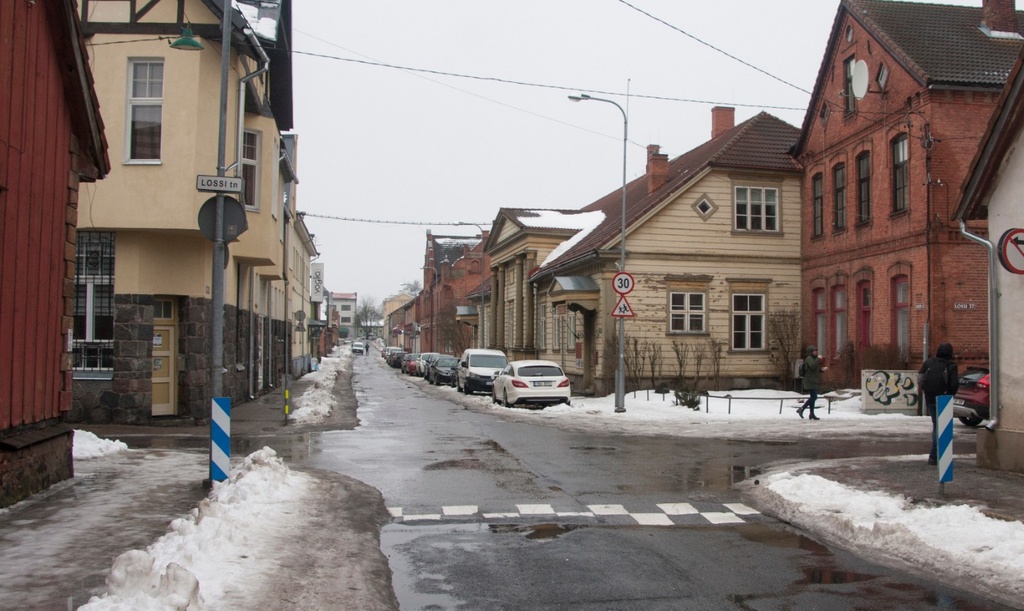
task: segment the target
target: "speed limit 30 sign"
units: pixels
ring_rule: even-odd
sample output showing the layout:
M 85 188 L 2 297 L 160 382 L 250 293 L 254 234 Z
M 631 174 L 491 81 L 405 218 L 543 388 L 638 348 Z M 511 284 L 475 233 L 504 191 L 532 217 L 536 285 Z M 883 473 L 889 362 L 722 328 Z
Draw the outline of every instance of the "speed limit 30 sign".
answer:
M 635 285 L 635 281 L 632 275 L 626 272 L 618 272 L 613 278 L 613 289 L 618 294 L 624 296 L 632 292 Z

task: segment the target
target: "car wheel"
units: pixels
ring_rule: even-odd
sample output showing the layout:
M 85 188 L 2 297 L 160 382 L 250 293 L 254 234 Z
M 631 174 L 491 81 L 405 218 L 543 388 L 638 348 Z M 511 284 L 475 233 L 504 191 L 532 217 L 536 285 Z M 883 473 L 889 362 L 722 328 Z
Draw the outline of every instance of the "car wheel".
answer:
M 963 416 L 958 419 L 965 425 L 971 427 L 976 427 L 980 425 L 984 420 L 979 417 Z
M 492 389 L 491 397 L 492 399 L 492 403 L 495 404 L 499 403 L 498 397 L 496 395 L 494 391 L 497 389 Z
M 508 400 L 507 391 L 503 391 L 503 398 L 502 405 L 505 407 L 512 407 L 512 403 L 511 405 Z

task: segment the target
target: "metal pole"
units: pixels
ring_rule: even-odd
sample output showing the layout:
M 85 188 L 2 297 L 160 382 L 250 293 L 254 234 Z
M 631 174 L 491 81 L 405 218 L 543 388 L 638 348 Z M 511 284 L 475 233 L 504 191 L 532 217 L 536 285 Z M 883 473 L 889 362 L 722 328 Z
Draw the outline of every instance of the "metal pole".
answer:
M 623 117 L 624 132 L 623 139 L 623 162 L 622 185 L 620 253 L 619 272 L 626 272 L 626 205 L 628 125 L 628 117 L 625 109 L 613 100 L 598 98 L 583 94 L 577 96 L 568 96 L 571 101 L 597 101 L 612 104 L 620 111 Z M 624 334 L 624 318 L 619 317 L 618 324 L 618 361 L 615 376 L 615 413 L 625 412 L 624 401 L 625 393 Z

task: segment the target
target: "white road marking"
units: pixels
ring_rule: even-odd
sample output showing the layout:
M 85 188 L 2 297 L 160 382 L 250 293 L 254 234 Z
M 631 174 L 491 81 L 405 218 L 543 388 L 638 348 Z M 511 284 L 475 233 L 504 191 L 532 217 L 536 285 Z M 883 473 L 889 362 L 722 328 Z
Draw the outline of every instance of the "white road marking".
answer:
M 518 505 L 517 503 L 516 507 L 521 515 L 547 515 L 556 514 L 552 506 L 548 504 L 526 504 Z
M 596 515 L 628 515 L 629 512 L 621 505 L 613 504 L 611 505 L 589 505 L 588 508 Z
M 727 503 L 723 505 L 734 513 L 738 515 L 758 515 L 760 512 L 740 503 Z
M 706 519 L 713 524 L 744 523 L 743 519 L 730 512 L 704 512 L 700 514 Z
M 478 507 L 475 505 L 460 505 L 456 506 L 446 506 L 442 507 L 442 513 L 447 516 L 466 516 L 475 515 L 478 511 Z
M 654 526 L 673 526 L 674 524 L 667 514 L 661 513 L 633 513 L 629 515 L 641 525 Z
M 656 505 L 668 515 L 690 515 L 698 513 L 698 510 L 688 503 L 666 503 Z

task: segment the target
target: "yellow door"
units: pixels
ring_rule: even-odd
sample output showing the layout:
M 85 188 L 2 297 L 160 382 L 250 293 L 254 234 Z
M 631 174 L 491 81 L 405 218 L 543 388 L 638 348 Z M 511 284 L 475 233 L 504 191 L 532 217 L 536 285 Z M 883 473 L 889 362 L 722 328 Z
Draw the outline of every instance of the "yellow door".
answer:
M 176 415 L 176 360 L 177 356 L 173 301 L 156 300 L 154 316 L 154 327 L 152 353 L 152 416 Z

